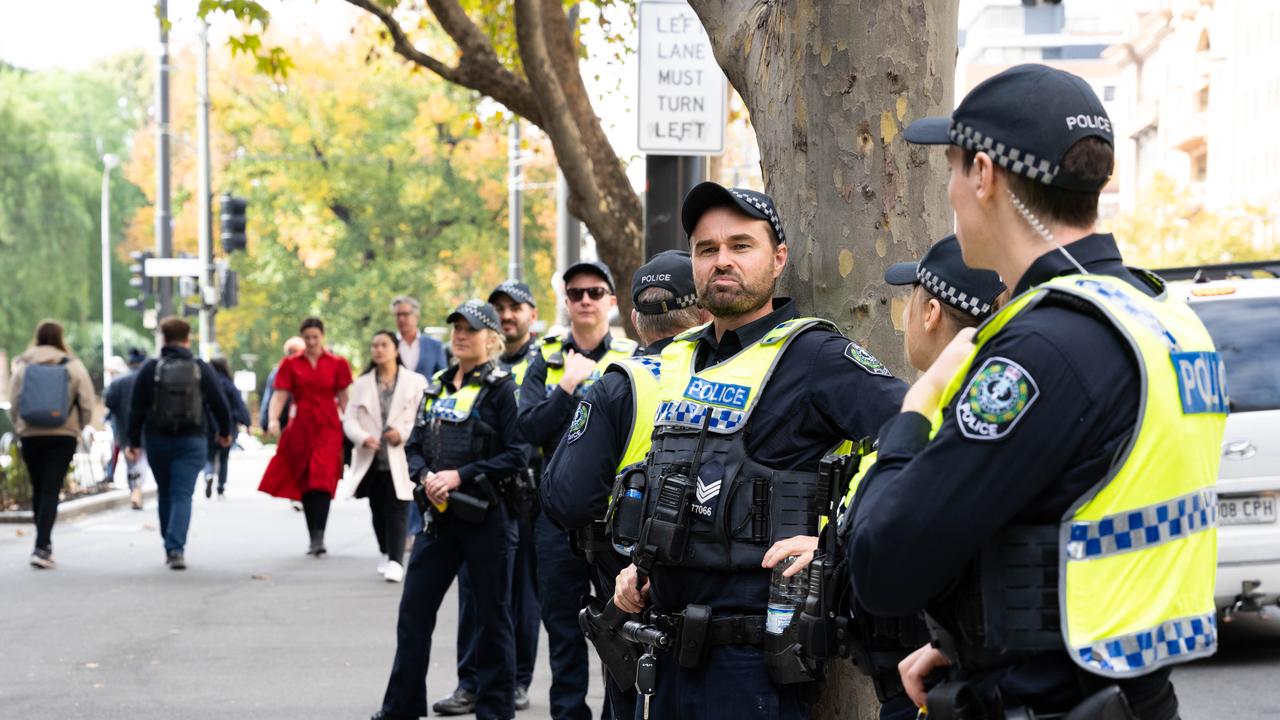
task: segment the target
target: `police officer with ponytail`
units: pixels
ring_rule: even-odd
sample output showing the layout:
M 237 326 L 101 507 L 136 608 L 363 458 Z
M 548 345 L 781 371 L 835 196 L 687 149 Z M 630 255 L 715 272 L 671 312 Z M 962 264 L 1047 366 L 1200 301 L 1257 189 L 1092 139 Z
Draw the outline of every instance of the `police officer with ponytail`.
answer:
M 878 462 L 863 480 L 853 503 L 847 558 L 856 599 L 872 613 L 904 615 L 924 610 L 933 639 L 899 666 L 908 693 L 932 718 L 1078 717 L 1174 720 L 1179 712 L 1169 673 L 1173 664 L 1207 656 L 1215 650 L 1216 480 L 1227 401 L 1222 365 L 1204 325 L 1153 274 L 1125 268 L 1114 237 L 1095 231 L 1098 198 L 1113 169 L 1113 134 L 1106 112 L 1088 83 L 1072 74 L 1036 64 L 1008 69 L 975 87 L 950 117 L 917 120 L 903 133 L 908 142 L 946 145 L 958 240 L 968 266 L 996 270 L 1015 297 L 976 331 L 963 330 L 905 396 L 899 413 L 881 431 Z
M 424 396 L 417 423 L 406 447 L 411 475 L 420 484 L 414 496 L 426 516 L 423 533 L 415 540 L 406 575 L 397 626 L 397 652 L 381 710 L 373 716 L 374 720 L 402 720 L 427 715 L 426 675 L 437 610 L 460 567 L 467 567 L 477 617 L 478 633 L 475 655 L 477 682 L 475 713 L 478 717 L 506 720 L 514 716 L 516 666 L 511 607 L 511 579 L 517 541 L 517 526 L 502 494 L 510 478 L 525 467 L 528 455 L 518 430 L 515 386 L 509 373 L 498 368 L 497 357 L 502 352 L 501 323 L 492 306 L 474 299 L 461 304 L 445 321 L 452 325 L 451 348 L 456 364 L 434 375 Z
M 571 431 L 563 438 L 552 457 L 540 487 L 542 510 L 552 521 L 578 535 L 578 546 L 584 549 L 593 566 L 604 603 L 613 598 L 615 576 L 631 562 L 620 542 L 609 535 L 604 522 L 616 481 L 643 462 L 648 450 L 659 385 L 661 352 L 676 335 L 709 319 L 709 315 L 699 307 L 688 251 L 669 250 L 657 254 L 634 272 L 631 287 L 633 303 L 632 324 L 644 345 L 639 356 L 612 360 L 599 381 L 590 387 L 576 409 Z M 629 719 L 634 715 L 635 692 L 630 683 L 610 677 L 606 690 L 614 718 Z
M 693 272 L 700 302 L 714 321 L 676 336 L 663 352 L 651 447 L 643 469 L 644 518 L 633 549 L 634 566 L 619 574 L 614 601 L 625 612 L 645 611 L 644 619 L 675 636 L 672 651 L 657 654 L 655 693 L 636 714 L 656 718 L 806 719 L 814 680 L 773 643 L 790 643 L 781 627 L 766 625 L 771 569 L 778 560 L 804 551 L 777 546 L 798 535 L 817 535 L 818 464 L 846 440 L 876 436 L 881 424 L 895 413 L 905 388 L 880 361 L 825 320 L 801 316 L 793 300 L 774 297 L 775 285 L 788 260 L 786 236 L 770 196 L 708 182 L 698 185 L 685 197 L 681 221 L 690 238 Z

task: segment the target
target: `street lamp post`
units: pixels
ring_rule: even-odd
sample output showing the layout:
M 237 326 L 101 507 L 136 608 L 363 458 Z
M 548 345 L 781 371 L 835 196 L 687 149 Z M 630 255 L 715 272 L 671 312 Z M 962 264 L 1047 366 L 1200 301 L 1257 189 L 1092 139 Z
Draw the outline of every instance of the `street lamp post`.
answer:
M 102 355 L 103 368 L 107 368 L 107 361 L 113 355 L 112 336 L 113 315 L 112 300 L 110 224 L 110 191 L 109 186 L 111 170 L 118 165 L 119 159 L 116 155 L 108 153 L 102 156 L 103 168 L 101 198 L 101 258 L 102 288 Z

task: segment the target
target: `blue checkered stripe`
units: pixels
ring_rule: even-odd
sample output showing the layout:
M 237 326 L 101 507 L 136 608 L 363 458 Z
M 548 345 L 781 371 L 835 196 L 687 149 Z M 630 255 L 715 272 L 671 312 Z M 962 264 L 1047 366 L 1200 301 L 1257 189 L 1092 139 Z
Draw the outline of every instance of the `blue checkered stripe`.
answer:
M 635 356 L 629 360 L 635 362 L 641 365 L 651 373 L 655 378 L 659 378 L 661 374 L 661 363 L 660 356 Z
M 1070 537 L 1065 549 L 1069 560 L 1088 560 L 1151 547 L 1186 537 L 1194 533 L 1215 527 L 1217 523 L 1217 508 L 1216 493 L 1211 487 L 1161 503 L 1109 516 L 1097 521 L 1077 521 L 1070 525 Z
M 711 431 L 724 434 L 736 432 L 744 424 L 748 414 L 739 410 L 715 407 L 685 400 L 660 402 L 655 419 L 657 425 L 680 426 L 695 429 L 701 429 L 708 413 L 712 414 L 707 428 Z
M 439 420 L 446 422 L 462 422 L 466 420 L 469 414 L 460 412 L 451 406 L 441 407 L 441 403 L 436 403 L 431 406 L 427 413 L 428 419 Z
M 1170 620 L 1154 628 L 1074 648 L 1085 665 L 1101 672 L 1120 673 L 1139 670 L 1179 659 L 1184 656 L 1198 656 L 1210 652 L 1216 644 L 1217 630 L 1215 615 L 1213 613 Z

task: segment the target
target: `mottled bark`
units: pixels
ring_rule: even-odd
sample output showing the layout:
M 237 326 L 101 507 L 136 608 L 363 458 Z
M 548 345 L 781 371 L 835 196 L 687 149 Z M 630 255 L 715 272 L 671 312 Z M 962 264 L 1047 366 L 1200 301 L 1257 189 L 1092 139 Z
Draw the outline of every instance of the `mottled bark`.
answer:
M 948 112 L 952 106 L 958 0 L 834 0 L 826 2 L 785 2 L 778 0 L 690 0 L 711 37 L 717 59 L 744 100 L 756 129 L 767 191 L 776 199 L 792 247 L 783 289 L 796 298 L 802 310 L 833 319 L 899 374 L 908 375 L 894 308 L 882 271 L 890 263 L 919 257 L 929 243 L 951 230 L 952 216 L 945 197 L 946 165 L 941 151 L 907 145 L 900 135 L 904 126 L 917 117 Z
M 953 102 L 958 0 L 832 0 L 825 2 L 792 2 L 784 0 L 689 0 L 708 31 L 718 61 L 745 102 L 757 134 L 767 192 L 775 198 L 788 236 L 790 260 L 782 288 L 797 300 L 802 312 L 833 319 L 901 376 L 912 377 L 904 356 L 900 331 L 895 328 L 902 306 L 882 280 L 885 267 L 894 262 L 918 258 L 932 241 L 951 231 L 952 219 L 945 192 L 947 169 L 941 150 L 906 145 L 900 133 L 914 118 L 949 112 Z M 827 720 L 866 720 L 877 717 L 878 704 L 869 682 L 845 662 L 832 672 L 812 717 Z

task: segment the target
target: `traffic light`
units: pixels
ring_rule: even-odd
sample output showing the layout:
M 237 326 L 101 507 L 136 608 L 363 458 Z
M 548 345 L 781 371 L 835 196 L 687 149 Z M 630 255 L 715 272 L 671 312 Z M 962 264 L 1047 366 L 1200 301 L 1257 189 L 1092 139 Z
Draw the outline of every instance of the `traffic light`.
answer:
M 246 230 L 246 212 L 248 200 L 228 194 L 223 194 L 220 199 L 221 211 L 220 215 L 221 227 L 221 238 L 224 250 L 229 253 L 245 250 L 247 245 Z
M 153 294 L 153 279 L 147 276 L 145 266 L 147 260 L 154 255 L 148 251 L 134 251 L 130 253 L 131 263 L 129 267 L 130 275 L 129 285 L 139 293 L 136 297 L 127 298 L 125 304 L 127 308 L 140 312 L 145 311 L 149 296 Z

